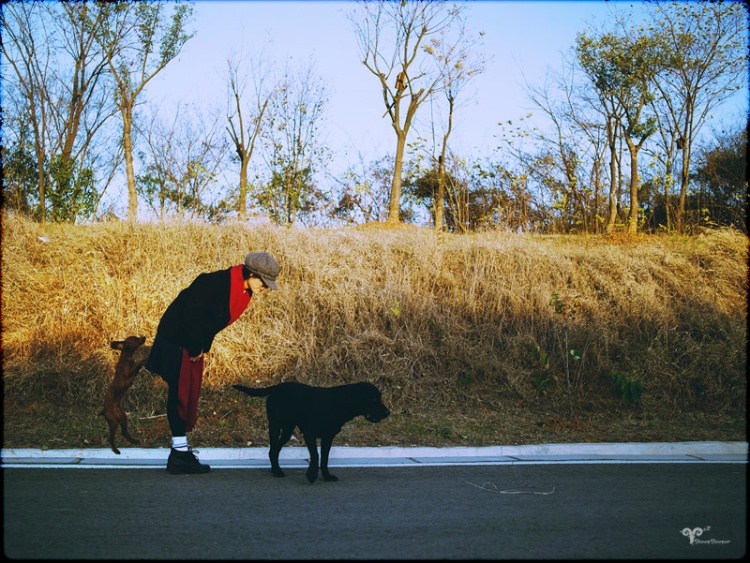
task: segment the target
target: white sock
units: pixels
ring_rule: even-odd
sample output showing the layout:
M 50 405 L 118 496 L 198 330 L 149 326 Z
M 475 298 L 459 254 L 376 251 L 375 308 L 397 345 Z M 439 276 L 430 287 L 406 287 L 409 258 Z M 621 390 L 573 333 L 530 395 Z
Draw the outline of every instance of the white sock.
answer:
M 186 436 L 172 436 L 172 448 L 176 450 L 184 452 L 188 451 L 188 442 Z

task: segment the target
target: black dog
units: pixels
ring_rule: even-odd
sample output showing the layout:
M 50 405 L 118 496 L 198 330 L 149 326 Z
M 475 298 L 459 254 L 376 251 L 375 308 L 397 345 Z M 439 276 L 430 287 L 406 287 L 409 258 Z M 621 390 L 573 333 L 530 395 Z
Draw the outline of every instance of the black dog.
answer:
M 266 404 L 269 428 L 270 447 L 269 456 L 274 477 L 285 477 L 278 463 L 280 449 L 290 439 L 295 427 L 299 427 L 304 437 L 310 456 L 310 464 L 305 476 L 312 484 L 318 477 L 318 455 L 316 443 L 318 437 L 321 441 L 320 471 L 325 481 L 338 481 L 328 470 L 328 459 L 333 440 L 345 423 L 362 414 L 369 422 L 378 422 L 390 415 L 390 411 L 382 402 L 380 391 L 372 384 L 364 382 L 328 388 L 315 387 L 295 382 L 286 382 L 270 387 L 257 389 L 238 385 L 232 387 L 252 396 L 260 397 L 267 396 Z

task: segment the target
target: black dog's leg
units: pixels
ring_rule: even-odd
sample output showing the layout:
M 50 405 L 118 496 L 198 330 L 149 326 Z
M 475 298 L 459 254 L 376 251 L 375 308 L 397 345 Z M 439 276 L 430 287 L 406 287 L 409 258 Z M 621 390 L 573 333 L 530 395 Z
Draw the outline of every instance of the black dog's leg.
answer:
M 304 434 L 304 439 L 310 455 L 310 463 L 306 475 L 307 479 L 310 483 L 314 483 L 318 476 L 318 466 L 319 460 L 316 442 L 316 438 L 315 434 L 309 432 Z
M 333 438 L 332 436 L 325 436 L 321 438 L 321 457 L 320 468 L 324 481 L 329 482 L 338 481 L 337 477 L 329 473 L 328 468 L 329 453 L 332 446 Z
M 284 477 L 285 475 L 281 468 L 278 461 L 281 448 L 290 438 L 294 428 L 293 426 L 284 428 L 279 422 L 269 420 L 269 437 L 270 445 L 269 456 L 272 472 L 275 477 Z

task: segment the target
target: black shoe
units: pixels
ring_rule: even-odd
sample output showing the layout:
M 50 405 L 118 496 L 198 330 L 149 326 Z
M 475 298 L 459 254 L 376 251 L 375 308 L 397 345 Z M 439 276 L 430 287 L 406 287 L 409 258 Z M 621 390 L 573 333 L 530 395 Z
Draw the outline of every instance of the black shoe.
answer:
M 167 470 L 170 474 L 201 474 L 210 472 L 210 466 L 206 464 L 201 464 L 193 452 L 192 447 L 184 452 L 176 450 L 172 448 L 168 459 Z

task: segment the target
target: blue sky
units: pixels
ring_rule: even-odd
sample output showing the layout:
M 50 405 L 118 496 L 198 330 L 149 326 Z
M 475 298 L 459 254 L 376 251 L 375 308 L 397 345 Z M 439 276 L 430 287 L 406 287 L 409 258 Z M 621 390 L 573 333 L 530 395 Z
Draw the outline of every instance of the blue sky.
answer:
M 345 1 L 200 1 L 195 4 L 194 27 L 197 33 L 185 46 L 179 56 L 148 85 L 145 96 L 167 112 L 179 102 L 198 104 L 201 108 L 226 107 L 226 59 L 241 50 L 254 55 L 264 49 L 270 59 L 283 67 L 288 57 L 301 64 L 313 59 L 317 72 L 327 84 L 330 100 L 322 126 L 327 144 L 334 154 L 333 173 L 342 172 L 362 154 L 367 162 L 395 152 L 395 135 L 387 118 L 383 118 L 384 106 L 378 83 L 360 61 L 354 29 L 346 14 L 354 8 L 353 3 Z M 562 57 L 574 44 L 576 34 L 609 18 L 614 5 L 623 10 L 640 8 L 641 2 L 591 1 L 482 1 L 470 3 L 468 27 L 485 33 L 485 52 L 489 59 L 485 72 L 474 80 L 461 96 L 470 97 L 458 111 L 450 146 L 455 153 L 470 158 L 490 154 L 498 144 L 499 122 L 516 121 L 533 109 L 523 90 L 523 76 L 533 84 L 541 84 L 548 69 L 560 71 Z M 738 95 L 730 113 L 746 110 L 747 95 Z M 424 128 L 415 133 L 428 134 Z M 430 109 L 423 107 L 422 116 Z
M 180 100 L 204 106 L 223 104 L 226 98 L 226 62 L 231 54 L 243 48 L 253 54 L 265 48 L 270 58 L 282 65 L 288 56 L 301 64 L 314 59 L 316 71 L 328 85 L 330 100 L 324 124 L 328 142 L 337 155 L 352 154 L 355 159 L 358 152 L 378 158 L 394 150 L 395 137 L 388 119 L 383 117 L 384 107 L 378 83 L 359 59 L 355 33 L 345 13 L 354 7 L 350 2 L 232 1 L 204 1 L 196 2 L 194 26 L 197 33 L 186 45 L 179 57 L 149 84 L 146 95 L 166 109 Z M 454 146 L 464 152 L 485 151 L 493 145 L 498 122 L 517 119 L 528 112 L 529 106 L 521 87 L 521 71 L 532 81 L 543 78 L 546 67 L 560 68 L 561 54 L 573 45 L 576 34 L 586 28 L 586 21 L 606 16 L 610 7 L 604 1 L 548 2 L 517 1 L 473 2 L 468 20 L 471 28 L 484 32 L 486 54 L 491 58 L 484 73 L 471 83 L 464 95 L 472 96 L 459 111 L 453 136 Z

